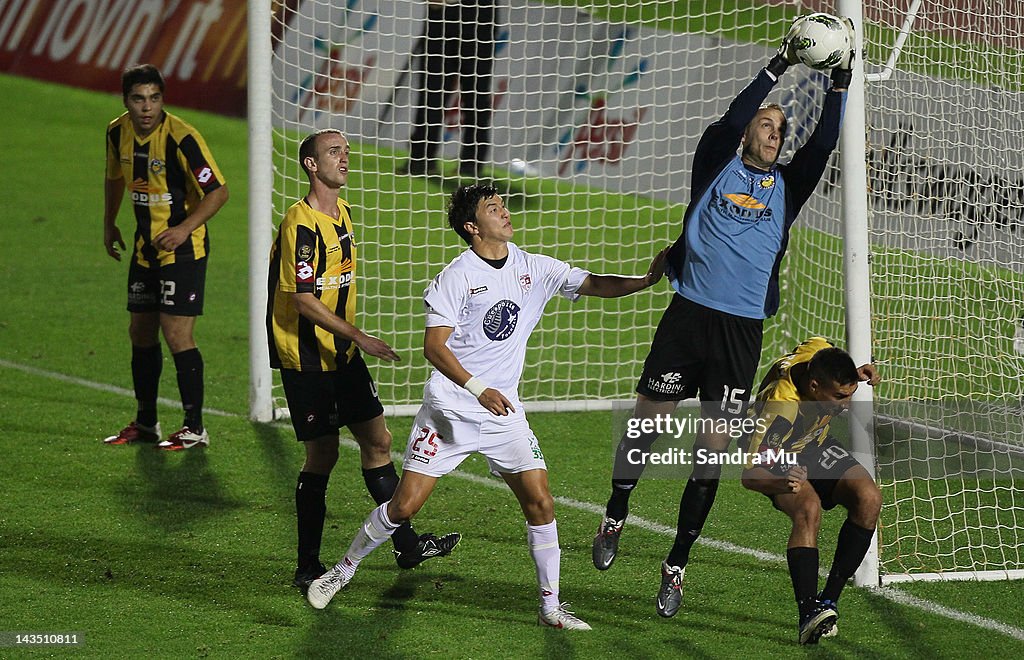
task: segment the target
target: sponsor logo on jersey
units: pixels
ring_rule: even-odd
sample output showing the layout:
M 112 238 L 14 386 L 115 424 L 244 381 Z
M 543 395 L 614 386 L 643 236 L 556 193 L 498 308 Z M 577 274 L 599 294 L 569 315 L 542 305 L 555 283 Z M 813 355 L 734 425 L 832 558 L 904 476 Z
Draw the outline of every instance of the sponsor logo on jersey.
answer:
M 738 206 L 750 209 L 764 209 L 765 205 L 758 199 L 749 195 L 740 193 L 728 193 L 723 196 Z
M 485 314 L 482 326 L 485 334 L 491 341 L 504 341 L 512 335 L 517 325 L 520 308 L 515 302 L 508 300 L 501 300 L 493 305 Z
M 482 286 L 469 289 L 469 294 L 474 295 L 488 291 L 488 286 Z
M 529 292 L 532 287 L 532 281 L 531 276 L 528 272 L 519 276 L 519 282 L 524 292 Z
M 170 205 L 173 199 L 171 193 L 152 193 L 132 191 L 131 198 L 134 205 L 151 207 L 164 206 Z
M 203 166 L 193 171 L 194 176 L 201 186 L 210 182 L 214 178 L 214 174 L 211 168 L 207 165 L 203 165 Z
M 173 198 L 170 192 L 151 192 L 148 182 L 145 179 L 137 178 L 129 185 L 130 194 L 133 204 L 137 206 L 144 206 L 153 207 L 170 205 Z
M 152 173 L 158 175 L 164 172 L 166 166 L 164 162 L 158 159 L 154 159 L 150 161 L 149 169 Z
M 327 275 L 317 278 L 315 286 L 317 290 L 330 290 L 339 289 L 350 285 L 352 278 L 352 273 L 348 272 L 337 275 Z
M 743 193 L 729 193 L 719 196 L 717 192 L 714 192 L 709 202 L 709 208 L 715 209 L 724 215 L 742 220 L 769 221 L 773 218 L 772 209 L 767 207 L 754 197 Z
M 311 265 L 304 261 L 299 261 L 296 265 L 296 281 L 307 283 L 313 280 L 314 271 Z
M 347 287 L 351 283 L 353 276 L 354 264 L 351 259 L 345 259 L 328 269 L 322 276 L 317 278 L 315 286 L 317 290 L 332 290 Z

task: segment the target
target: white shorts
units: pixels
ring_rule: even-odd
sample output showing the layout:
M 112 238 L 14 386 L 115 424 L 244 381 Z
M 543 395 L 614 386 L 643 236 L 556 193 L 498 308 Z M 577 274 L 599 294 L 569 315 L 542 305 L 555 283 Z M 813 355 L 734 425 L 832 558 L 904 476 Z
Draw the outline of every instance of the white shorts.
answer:
M 423 405 L 417 413 L 404 457 L 403 469 L 435 477 L 440 477 L 454 470 L 473 452 L 479 452 L 487 459 L 490 470 L 495 473 L 517 473 L 535 469 L 547 469 L 543 454 L 521 407 L 506 416 L 497 416 L 482 408 L 479 413 L 436 409 Z

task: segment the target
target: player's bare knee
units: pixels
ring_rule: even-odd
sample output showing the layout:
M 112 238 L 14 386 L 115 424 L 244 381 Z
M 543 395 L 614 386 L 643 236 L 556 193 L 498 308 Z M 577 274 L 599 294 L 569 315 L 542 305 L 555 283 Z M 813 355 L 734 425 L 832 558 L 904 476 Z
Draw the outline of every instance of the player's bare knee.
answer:
M 534 525 L 550 523 L 554 518 L 554 501 L 550 493 L 541 493 L 532 497 L 526 502 L 524 502 L 522 507 L 527 520 L 529 523 Z
M 796 507 L 791 513 L 794 529 L 812 533 L 816 536 L 820 527 L 821 515 L 821 508 L 817 500 L 809 500 Z
M 374 464 L 381 464 L 390 462 L 390 453 L 393 439 L 391 434 L 386 428 L 382 431 L 371 434 L 353 434 L 356 442 L 360 448 L 360 452 L 364 462 L 368 461 Z
M 877 524 L 882 504 L 882 496 L 879 488 L 872 481 L 861 488 L 858 493 L 855 521 L 858 525 L 867 529 L 874 529 Z
M 306 456 L 302 470 L 319 474 L 330 474 L 339 459 L 339 450 L 338 439 L 333 437 L 327 437 L 305 442 Z
M 387 510 L 388 516 L 392 523 L 397 524 L 401 524 L 409 521 L 418 513 L 423 503 L 413 502 L 410 498 L 398 496 L 391 500 Z
M 155 315 L 150 316 L 142 314 L 132 314 L 129 325 L 129 337 L 132 345 L 144 348 L 154 346 L 159 343 L 159 323 Z

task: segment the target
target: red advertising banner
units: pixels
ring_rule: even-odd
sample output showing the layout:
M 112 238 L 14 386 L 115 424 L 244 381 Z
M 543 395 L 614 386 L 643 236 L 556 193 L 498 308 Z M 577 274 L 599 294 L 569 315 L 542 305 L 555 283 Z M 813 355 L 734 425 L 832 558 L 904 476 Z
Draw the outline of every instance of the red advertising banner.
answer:
M 246 111 L 247 32 L 245 0 L 8 0 L 0 3 L 0 71 L 13 74 L 120 94 L 120 72 L 133 63 L 150 63 L 160 68 L 167 82 L 167 103 L 242 117 Z

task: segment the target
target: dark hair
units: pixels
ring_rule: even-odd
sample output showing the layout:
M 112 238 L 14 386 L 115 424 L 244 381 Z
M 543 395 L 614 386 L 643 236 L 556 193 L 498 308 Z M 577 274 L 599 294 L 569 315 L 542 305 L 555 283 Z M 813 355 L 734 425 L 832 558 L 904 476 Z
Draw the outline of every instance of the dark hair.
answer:
M 850 355 L 845 351 L 836 347 L 830 347 L 817 351 L 808 363 L 808 377 L 823 384 L 833 382 L 839 385 L 846 385 L 858 383 L 860 379 L 855 365 Z
M 157 68 L 150 64 L 137 64 L 125 68 L 121 76 L 122 94 L 125 99 L 129 96 L 131 90 L 135 85 L 146 84 L 156 84 L 162 94 L 165 88 L 165 84 L 163 76 Z
M 475 222 L 477 208 L 480 201 L 498 195 L 495 186 L 484 184 L 474 184 L 460 187 L 453 192 L 450 198 L 448 206 L 448 223 L 467 244 L 472 245 L 471 235 L 465 230 L 465 222 Z
M 316 143 L 319 136 L 327 134 L 336 134 L 343 135 L 342 131 L 332 128 L 325 128 L 308 135 L 303 139 L 299 146 L 298 157 L 300 165 L 308 178 L 311 178 L 311 173 L 306 166 L 304 162 L 307 157 L 316 157 Z

